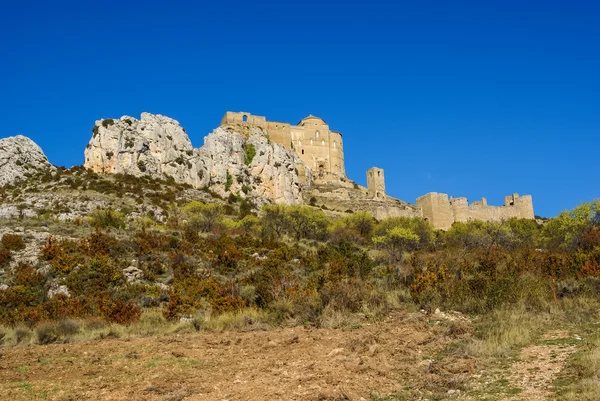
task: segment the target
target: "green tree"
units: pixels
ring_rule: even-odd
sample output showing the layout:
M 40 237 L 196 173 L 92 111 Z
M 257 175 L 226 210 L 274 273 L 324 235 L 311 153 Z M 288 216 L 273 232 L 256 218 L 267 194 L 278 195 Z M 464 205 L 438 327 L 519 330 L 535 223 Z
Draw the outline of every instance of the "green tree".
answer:
M 573 250 L 582 246 L 584 236 L 597 225 L 600 218 L 600 198 L 591 202 L 583 203 L 571 210 L 562 212 L 557 216 L 544 224 L 542 232 L 542 244 L 548 249 L 556 249 Z
M 408 217 L 394 217 L 383 220 L 376 225 L 373 232 L 373 236 L 385 236 L 387 232 L 396 227 L 404 228 L 417 235 L 418 237 L 418 242 L 415 247 L 418 249 L 427 249 L 432 247 L 435 236 L 433 228 L 429 222 L 420 218 Z
M 417 247 L 419 240 L 419 236 L 413 232 L 408 228 L 398 226 L 393 227 L 382 235 L 373 235 L 372 242 L 377 246 L 383 248 L 386 250 L 391 261 L 395 262 L 400 260 L 403 252 L 413 250 Z
M 216 203 L 205 203 L 194 201 L 185 205 L 183 209 L 184 210 L 184 214 L 187 220 L 187 224 L 193 228 L 203 232 L 210 232 L 219 226 L 223 218 L 223 206 Z
M 329 219 L 324 214 L 321 210 L 315 209 L 309 206 L 299 205 L 295 205 L 287 208 L 286 213 L 290 223 L 288 227 L 296 240 L 300 240 L 302 238 L 308 239 L 325 240 L 327 239 L 327 231 L 329 223 Z
M 275 204 L 270 205 L 265 205 L 262 210 L 262 235 L 268 238 L 272 238 L 281 237 L 288 232 L 291 222 L 287 213 L 287 209 L 285 205 Z

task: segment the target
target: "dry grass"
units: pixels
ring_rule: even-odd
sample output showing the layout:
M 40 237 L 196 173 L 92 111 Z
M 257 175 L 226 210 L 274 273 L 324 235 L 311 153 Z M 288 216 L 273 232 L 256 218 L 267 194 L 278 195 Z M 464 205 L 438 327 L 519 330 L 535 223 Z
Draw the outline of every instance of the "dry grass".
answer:
M 594 334 L 587 338 L 579 351 L 574 354 L 567 362 L 567 366 L 563 375 L 555 384 L 560 388 L 557 399 L 561 400 L 572 401 L 600 400 L 600 335 Z
M 276 317 L 274 313 L 264 310 L 253 308 L 247 308 L 242 310 L 233 312 L 227 312 L 217 316 L 205 315 L 199 315 L 194 322 L 194 326 L 198 329 L 219 332 L 233 330 L 243 331 L 262 330 L 266 330 L 276 325 Z
M 467 346 L 468 353 L 475 356 L 487 358 L 494 357 L 508 357 L 512 355 L 515 350 L 530 343 L 539 336 L 541 331 L 548 320 L 548 316 L 544 314 L 534 313 L 528 312 L 522 305 L 511 309 L 502 309 L 493 311 L 489 315 L 484 317 L 478 325 L 478 335 Z
M 356 313 L 343 312 L 327 307 L 323 312 L 320 318 L 320 327 L 324 328 L 337 329 L 356 329 L 360 328 L 364 320 L 364 316 L 360 314 Z

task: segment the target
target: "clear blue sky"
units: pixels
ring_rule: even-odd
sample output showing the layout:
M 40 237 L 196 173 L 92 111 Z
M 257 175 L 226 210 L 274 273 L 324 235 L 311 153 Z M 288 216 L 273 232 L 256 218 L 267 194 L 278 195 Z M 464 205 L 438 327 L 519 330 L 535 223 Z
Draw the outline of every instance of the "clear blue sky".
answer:
M 505 193 L 533 194 L 536 215 L 549 216 L 600 196 L 598 173 L 600 118 L 600 3 L 593 1 L 315 1 L 85 1 L 3 1 L 0 14 L 0 138 L 21 133 L 38 142 L 54 165 L 80 165 L 95 119 L 132 115 L 138 117 L 143 110 L 179 119 L 196 147 L 203 143 L 203 137 L 216 127 L 225 111 L 247 111 L 273 120 L 295 123 L 310 113 L 321 117 L 344 136 L 347 174 L 364 185 L 365 170 L 375 165 L 385 169 L 387 193 L 410 202 L 426 192 L 435 191 L 476 200 L 485 196 L 490 204 L 501 204 Z

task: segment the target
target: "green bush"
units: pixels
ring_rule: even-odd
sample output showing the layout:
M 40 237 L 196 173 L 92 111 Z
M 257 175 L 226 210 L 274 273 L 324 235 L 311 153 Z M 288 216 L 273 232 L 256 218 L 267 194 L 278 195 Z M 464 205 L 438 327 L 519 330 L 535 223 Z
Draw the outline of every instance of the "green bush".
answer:
M 225 191 L 229 191 L 233 183 L 233 178 L 229 172 L 230 171 L 227 171 L 226 176 Z
M 124 214 L 114 210 L 111 207 L 106 209 L 98 209 L 92 212 L 88 217 L 88 221 L 91 226 L 101 228 L 113 228 L 122 229 L 126 227 L 126 219 Z
M 247 166 L 251 164 L 256 154 L 256 150 L 254 145 L 252 144 L 246 144 L 244 147 L 244 161 Z

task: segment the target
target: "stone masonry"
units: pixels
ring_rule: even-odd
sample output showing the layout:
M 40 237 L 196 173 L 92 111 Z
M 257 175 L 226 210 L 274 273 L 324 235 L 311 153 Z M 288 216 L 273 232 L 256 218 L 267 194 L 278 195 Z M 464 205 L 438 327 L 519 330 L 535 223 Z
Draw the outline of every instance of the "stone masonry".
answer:
M 456 198 L 450 197 L 446 194 L 432 192 L 418 198 L 416 202 L 417 207 L 421 208 L 423 218 L 427 220 L 436 228 L 446 230 L 450 228 L 454 222 L 466 222 L 474 220 L 493 221 L 500 221 L 512 218 L 534 219 L 534 211 L 531 195 L 520 196 L 516 193 L 504 197 L 504 206 L 488 206 L 486 198 L 469 204 L 467 198 L 462 197 Z
M 341 177 L 345 177 L 344 157 L 341 133 L 331 130 L 323 119 L 311 115 L 301 120 L 296 126 L 288 123 L 267 121 L 265 117 L 252 115 L 245 112 L 226 112 L 221 121 L 221 126 L 248 127 L 256 127 L 266 130 L 271 141 L 283 145 L 286 149 L 295 151 L 298 155 L 317 177 L 327 174 L 333 174 Z

